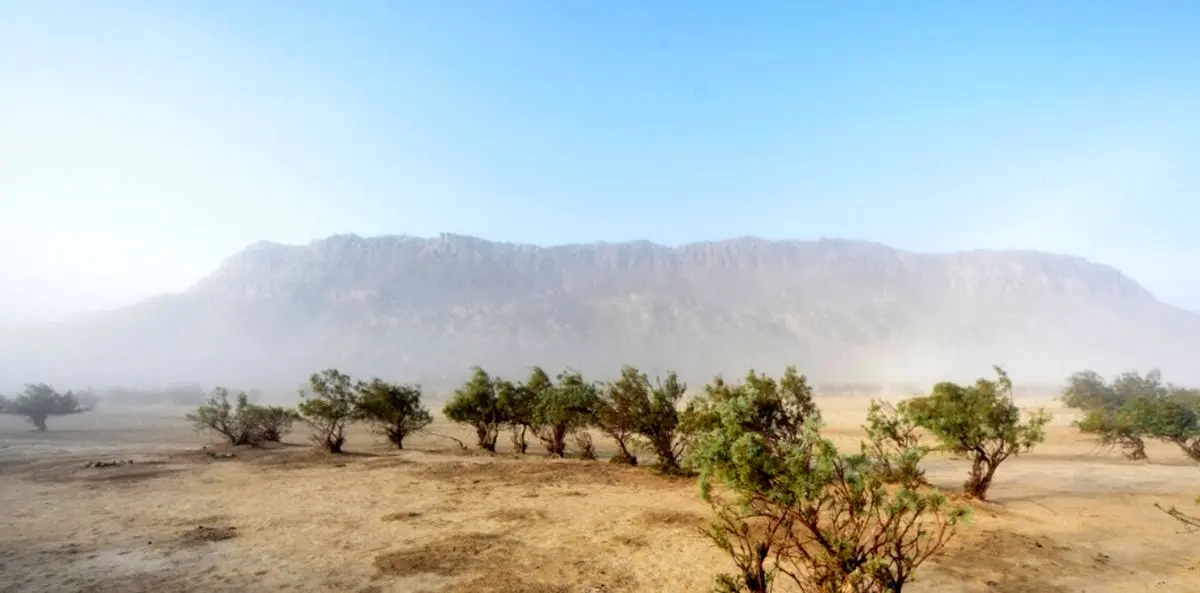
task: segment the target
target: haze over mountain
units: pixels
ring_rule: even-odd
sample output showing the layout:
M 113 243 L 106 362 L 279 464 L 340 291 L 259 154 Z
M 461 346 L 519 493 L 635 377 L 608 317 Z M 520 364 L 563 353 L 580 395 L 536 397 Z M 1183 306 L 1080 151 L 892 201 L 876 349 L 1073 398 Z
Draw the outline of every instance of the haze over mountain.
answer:
M 1192 361 L 1200 350 L 1200 315 L 1166 305 L 1116 269 L 1070 256 L 1028 251 L 980 251 L 921 255 L 867 242 L 843 240 L 769 241 L 749 237 L 671 247 L 642 242 L 535 247 L 446 234 L 435 238 L 334 236 L 301 246 L 260 243 L 249 246 L 185 292 L 52 325 L 28 327 L 0 338 L 0 385 L 47 380 L 64 386 L 159 385 L 192 381 L 290 389 L 314 370 L 332 366 L 351 372 L 438 385 L 462 377 L 473 364 L 505 374 L 524 374 L 526 366 L 571 367 L 606 378 L 627 362 L 653 372 L 672 368 L 696 382 L 717 373 L 740 374 L 750 367 L 773 371 L 791 363 L 820 381 L 925 381 L 972 378 L 989 372 L 991 363 L 1004 364 L 1019 381 L 1059 381 L 1069 372 L 1087 367 L 1108 373 L 1157 365 L 1174 381 L 1200 380 Z

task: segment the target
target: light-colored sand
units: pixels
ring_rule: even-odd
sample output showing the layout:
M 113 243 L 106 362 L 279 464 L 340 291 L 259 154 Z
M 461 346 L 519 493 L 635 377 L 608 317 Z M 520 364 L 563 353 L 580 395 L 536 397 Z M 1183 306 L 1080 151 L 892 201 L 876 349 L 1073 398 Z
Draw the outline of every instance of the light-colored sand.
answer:
M 50 433 L 35 435 L 16 419 L 0 418 L 0 591 L 278 591 L 704 592 L 729 562 L 696 531 L 710 513 L 692 480 L 661 478 L 644 469 L 615 467 L 609 463 L 463 455 L 435 437 L 414 438 L 408 451 L 392 452 L 364 429 L 351 434 L 350 455 L 332 457 L 310 453 L 307 447 L 241 452 L 233 460 L 215 460 L 197 451 L 205 439 L 192 433 L 174 410 L 123 416 L 110 411 L 52 421 Z M 1200 592 L 1200 534 L 1185 534 L 1152 504 L 1189 506 L 1200 491 L 1200 468 L 1167 446 L 1151 447 L 1151 463 L 1135 463 L 1099 454 L 1069 427 L 1070 417 L 1060 410 L 1049 441 L 1032 455 L 1010 461 L 1000 469 L 990 504 L 978 505 L 972 524 L 962 529 L 948 550 L 922 569 L 909 590 L 917 592 Z M 854 446 L 866 403 L 861 399 L 827 399 L 820 402 L 835 441 Z M 956 489 L 967 472 L 964 463 L 941 458 L 929 462 L 930 475 L 941 487 Z M 86 460 L 129 458 L 138 463 L 114 468 L 84 469 Z M 465 432 L 440 424 L 437 429 L 466 438 Z

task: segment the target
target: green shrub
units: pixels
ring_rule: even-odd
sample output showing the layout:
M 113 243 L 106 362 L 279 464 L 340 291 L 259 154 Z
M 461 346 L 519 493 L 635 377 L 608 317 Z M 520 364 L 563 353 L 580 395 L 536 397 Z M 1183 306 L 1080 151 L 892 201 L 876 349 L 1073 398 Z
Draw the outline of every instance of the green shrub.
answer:
M 939 440 L 942 448 L 970 459 L 972 463 L 970 475 L 963 488 L 968 496 L 985 499 L 999 465 L 1008 458 L 1028 451 L 1045 440 L 1045 428 L 1052 417 L 1043 411 L 1035 412 L 1028 421 L 1022 423 L 1022 412 L 1012 400 L 1012 382 L 1002 368 L 996 366 L 997 380 L 978 379 L 973 385 L 963 386 L 948 382 L 936 384 L 930 395 L 906 400 L 899 405 L 900 415 L 907 421 L 928 431 Z
M 345 442 L 345 431 L 348 424 L 359 417 L 358 392 L 350 377 L 334 369 L 328 369 L 310 376 L 310 394 L 301 389 L 300 396 L 303 400 L 297 407 L 300 417 L 312 428 L 312 438 L 320 446 L 332 453 L 342 453 Z
M 477 438 L 477 446 L 485 451 L 494 452 L 500 429 L 507 421 L 500 406 L 497 391 L 497 383 L 481 368 L 475 366 L 472 378 L 461 388 L 457 390 L 443 409 L 443 413 L 450 421 L 468 425 L 475 429 Z
M 704 402 L 697 405 L 699 423 L 691 462 L 700 470 L 701 495 L 713 505 L 717 519 L 702 532 L 731 557 L 738 571 L 718 578 L 717 590 L 767 593 L 781 576 L 802 593 L 877 593 L 901 591 L 917 567 L 945 545 L 967 513 L 965 509 L 951 507 L 939 493 L 907 483 L 890 489 L 879 472 L 880 460 L 867 455 L 844 455 L 820 435 L 819 413 L 796 381 L 789 380 L 785 391 L 764 377 L 752 374 L 753 379 L 733 389 L 721 382 L 711 386 Z
M 50 416 L 72 415 L 89 411 L 89 408 L 84 407 L 71 391 L 61 394 L 45 383 L 26 385 L 22 393 L 11 399 L 0 398 L 0 413 L 8 415 L 23 416 L 34 425 L 36 431 L 43 432 L 47 430 L 47 421 Z
M 369 382 L 361 382 L 357 385 L 358 397 L 357 405 L 359 417 L 374 425 L 397 449 L 403 449 L 403 442 L 408 436 L 425 428 L 432 423 L 432 416 L 421 402 L 421 386 L 386 382 L 376 377 Z

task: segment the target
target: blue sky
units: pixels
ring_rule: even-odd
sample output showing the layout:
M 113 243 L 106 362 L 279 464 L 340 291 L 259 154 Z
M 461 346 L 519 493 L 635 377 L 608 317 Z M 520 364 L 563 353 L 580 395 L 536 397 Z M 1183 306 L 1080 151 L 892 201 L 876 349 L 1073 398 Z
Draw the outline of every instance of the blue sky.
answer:
M 750 235 L 777 238 L 843 237 L 873 240 L 916 251 L 986 248 L 1029 248 L 1072 253 L 1118 266 L 1170 303 L 1200 310 L 1200 100 L 1200 4 L 1181 2 L 675 2 L 539 0 L 424 0 L 380 2 L 34 2 L 0 1 L 0 319 L 50 317 L 184 289 L 242 247 L 259 239 L 298 244 L 335 233 L 432 235 L 444 231 L 539 244 L 646 239 L 669 244 Z

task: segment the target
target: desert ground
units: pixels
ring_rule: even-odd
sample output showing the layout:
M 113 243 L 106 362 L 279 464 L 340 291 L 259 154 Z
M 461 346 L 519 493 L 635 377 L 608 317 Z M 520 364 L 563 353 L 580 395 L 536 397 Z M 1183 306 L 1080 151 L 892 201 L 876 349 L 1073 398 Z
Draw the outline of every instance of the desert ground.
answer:
M 91 414 L 51 419 L 50 432 L 36 435 L 19 418 L 0 417 L 0 592 L 134 591 L 561 592 L 696 592 L 708 590 L 715 574 L 732 566 L 697 530 L 710 514 L 693 479 L 659 477 L 647 468 L 623 468 L 608 463 L 463 453 L 452 442 L 432 436 L 414 437 L 404 451 L 389 450 L 378 436 L 359 426 L 350 435 L 348 455 L 332 456 L 313 452 L 300 425 L 282 448 L 233 450 L 234 458 L 209 453 L 232 451 L 191 430 L 180 409 L 125 411 L 103 408 Z M 1097 450 L 1070 427 L 1071 413 L 1051 405 L 1056 417 L 1047 442 L 1028 455 L 1006 462 L 999 471 L 989 502 L 974 504 L 974 516 L 944 551 L 920 570 L 908 589 L 917 593 L 1200 592 L 1200 533 L 1186 534 L 1153 503 L 1191 508 L 1200 490 L 1200 468 L 1168 446 L 1152 445 L 1150 462 L 1131 462 Z M 868 400 L 861 398 L 819 399 L 832 438 L 854 449 Z M 966 463 L 938 456 L 926 464 L 936 486 L 956 491 L 966 474 Z M 87 462 L 117 459 L 135 462 L 114 467 L 86 467 Z M 466 431 L 438 422 L 432 429 L 468 439 Z

